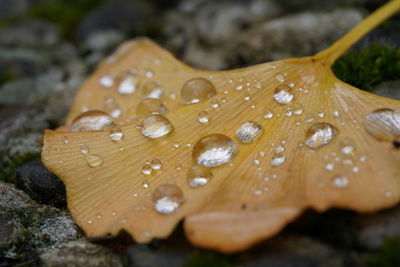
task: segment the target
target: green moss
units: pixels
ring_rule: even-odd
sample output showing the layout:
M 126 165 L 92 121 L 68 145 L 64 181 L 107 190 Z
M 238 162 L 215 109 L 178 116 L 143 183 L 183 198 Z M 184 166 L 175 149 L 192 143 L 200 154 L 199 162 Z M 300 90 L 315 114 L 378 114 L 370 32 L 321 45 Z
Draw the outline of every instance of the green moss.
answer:
M 212 267 L 232 267 L 233 265 L 230 260 L 228 256 L 216 253 L 217 252 L 203 251 L 196 251 L 183 265 L 183 267 L 205 267 L 203 266 Z
M 4 168 L 3 166 L 0 170 L 0 181 L 13 182 L 14 182 L 15 178 L 15 169 L 19 166 L 35 158 L 36 158 L 40 157 L 40 153 L 29 153 L 22 156 L 9 160 L 9 161 Z
M 337 60 L 333 66 L 333 71 L 338 78 L 347 83 L 364 90 L 370 90 L 373 86 L 385 81 L 400 79 L 400 48 L 395 48 L 379 45 L 373 45 L 373 46 L 357 51 L 352 51 L 346 54 Z
M 395 239 L 389 238 L 384 241 L 384 244 L 381 250 L 371 255 L 369 255 L 364 257 L 364 262 L 366 266 L 373 267 L 396 267 L 400 266 L 400 239 Z
M 44 5 L 40 5 L 31 9 L 28 15 L 31 17 L 36 18 L 45 19 L 56 24 L 60 26 L 61 33 L 65 38 L 70 39 L 73 37 L 73 34 L 76 27 L 85 15 L 94 7 L 105 1 L 103 0 L 60 0 L 52 4 Z

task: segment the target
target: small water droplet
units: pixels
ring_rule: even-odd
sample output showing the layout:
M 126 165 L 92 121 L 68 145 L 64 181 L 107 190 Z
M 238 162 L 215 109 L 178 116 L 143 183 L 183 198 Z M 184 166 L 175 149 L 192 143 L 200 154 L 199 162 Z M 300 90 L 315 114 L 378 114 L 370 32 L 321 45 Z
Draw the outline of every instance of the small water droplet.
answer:
M 142 120 L 141 125 L 141 132 L 145 137 L 152 138 L 158 138 L 166 135 L 172 132 L 174 128 L 170 121 L 164 116 L 160 114 L 151 114 L 153 115 L 149 115 Z
M 270 110 L 266 110 L 266 111 L 263 117 L 266 119 L 269 119 L 273 117 L 274 115 L 272 111 Z
M 99 84 L 102 86 L 107 88 L 113 86 L 114 82 L 114 76 L 110 74 L 104 74 L 106 75 L 102 75 L 99 80 Z
M 215 109 L 219 108 L 220 106 L 219 100 L 217 99 L 212 99 L 211 102 L 211 107 Z
M 145 74 L 146 78 L 150 79 L 154 76 L 154 72 L 151 70 L 147 70 Z
M 367 132 L 376 139 L 380 141 L 396 141 L 400 140 L 400 112 L 389 109 L 379 109 L 367 115 L 364 121 L 364 126 Z
M 271 160 L 270 162 L 271 166 L 276 167 L 274 166 L 278 166 L 284 163 L 285 161 L 285 156 L 274 156 Z
M 254 160 L 253 158 L 253 164 L 256 165 L 260 165 L 260 163 L 261 163 L 259 159 L 255 158 Z
M 245 121 L 236 131 L 236 135 L 240 142 L 247 144 L 253 143 L 256 139 L 262 135 L 263 131 L 263 129 L 261 125 L 256 122 L 252 121 Z
M 157 187 L 152 194 L 152 202 L 153 200 L 155 210 L 161 214 L 168 214 L 172 213 L 178 209 L 182 205 L 184 201 L 184 197 L 183 193 L 180 188 L 174 185 L 170 184 L 164 184 Z
M 144 175 L 151 175 L 153 170 L 153 169 L 150 164 L 146 164 L 148 163 L 144 164 L 142 167 L 142 170 L 141 170 Z
M 195 104 L 203 101 L 214 96 L 217 92 L 214 86 L 209 80 L 203 78 L 197 77 L 199 78 L 195 78 L 191 79 L 184 84 L 181 90 L 181 97 L 183 102 L 187 104 Z
M 301 115 L 303 112 L 303 106 L 301 104 L 297 103 L 296 103 L 292 105 L 291 108 L 292 109 L 294 114 L 297 115 Z
M 123 111 L 122 110 L 118 103 L 117 103 L 113 97 L 106 97 L 104 101 L 104 108 L 103 106 L 104 111 L 111 115 L 111 116 L 115 118 L 119 118 L 122 114 Z
M 277 74 L 275 78 L 277 78 L 275 79 L 281 83 L 285 82 L 285 76 L 283 74 L 279 73 L 280 74 Z
M 64 139 L 61 141 L 65 144 L 68 144 L 70 142 L 66 139 Z
M 332 178 L 332 185 L 336 188 L 340 189 L 344 189 L 348 187 L 349 183 L 348 177 L 340 175 L 337 175 Z
M 310 123 L 310 122 L 314 121 L 315 117 L 315 115 L 311 113 L 307 113 L 306 115 L 305 113 L 304 120 L 306 123 Z
M 232 139 L 224 135 L 220 134 L 213 134 L 203 137 L 197 141 L 193 147 L 192 156 L 195 163 L 203 165 L 207 167 L 212 167 L 219 166 L 228 162 L 237 154 L 238 150 L 237 146 Z
M 291 92 L 291 88 L 285 85 L 280 85 L 275 89 L 274 94 L 274 98 L 278 103 L 283 104 L 287 104 L 291 102 L 293 100 L 294 96 Z
M 331 114 L 335 117 L 339 117 L 340 116 L 340 112 L 337 110 L 336 110 Z
M 94 154 L 89 154 L 85 156 L 85 159 L 89 167 L 97 167 L 101 165 L 104 161 L 102 157 L 98 155 Z
M 94 110 L 90 111 L 88 111 L 81 114 L 74 119 L 69 127 L 71 131 L 75 132 L 88 131 L 95 131 L 104 129 L 109 126 L 113 124 L 112 118 L 106 113 L 102 111 Z
M 275 153 L 279 154 L 280 153 L 284 152 L 285 148 L 282 146 L 277 146 L 275 149 Z
M 324 113 L 322 112 L 321 112 L 317 114 L 318 117 L 323 118 L 324 117 Z
M 197 188 L 203 186 L 209 182 L 212 177 L 212 173 L 210 169 L 202 165 L 195 165 L 189 169 L 187 173 L 187 177 L 188 183 L 192 188 Z
M 121 77 L 120 76 L 121 81 L 118 87 L 118 93 L 123 94 L 121 95 L 131 94 L 135 92 L 138 87 L 139 83 L 139 81 L 137 77 L 129 74 L 126 74 Z
M 138 104 L 136 112 L 139 116 L 147 115 L 152 114 L 164 114 L 168 112 L 168 109 L 165 107 L 160 99 L 152 98 L 145 98 Z
M 80 152 L 85 155 L 89 153 L 89 147 L 86 145 L 81 145 L 80 148 Z
M 93 222 L 93 220 L 88 220 L 87 222 L 88 224 L 92 224 Z
M 142 183 L 142 187 L 146 189 L 149 188 L 150 184 L 146 181 L 143 181 Z
M 338 131 L 335 127 L 328 123 L 319 123 L 315 124 L 309 128 L 306 134 L 306 139 L 305 143 L 309 148 L 316 149 L 323 146 L 327 144 L 334 138 Z
M 353 166 L 352 169 L 353 172 L 355 173 L 359 172 L 359 167 L 357 166 Z
M 124 134 L 121 128 L 116 126 L 114 126 L 110 129 L 110 132 L 109 136 L 113 142 L 114 141 L 118 142 L 120 141 L 124 138 Z
M 150 165 L 153 170 L 158 170 L 162 168 L 162 164 L 161 160 L 157 159 L 154 159 L 150 161 Z
M 208 123 L 210 118 L 209 115 L 210 114 L 206 111 L 202 111 L 198 113 L 197 118 L 198 122 L 203 123 Z
M 332 163 L 327 163 L 325 167 L 326 170 L 328 171 L 332 171 L 334 168 L 334 164 Z
M 142 89 L 142 92 L 143 98 L 154 98 L 159 99 L 163 96 L 164 92 L 163 88 L 156 82 L 152 81 L 149 81 L 145 83 Z
M 251 99 L 250 95 L 249 94 L 245 94 L 243 98 L 243 100 L 248 101 Z
M 243 85 L 237 85 L 236 88 L 236 90 L 242 90 L 243 89 Z

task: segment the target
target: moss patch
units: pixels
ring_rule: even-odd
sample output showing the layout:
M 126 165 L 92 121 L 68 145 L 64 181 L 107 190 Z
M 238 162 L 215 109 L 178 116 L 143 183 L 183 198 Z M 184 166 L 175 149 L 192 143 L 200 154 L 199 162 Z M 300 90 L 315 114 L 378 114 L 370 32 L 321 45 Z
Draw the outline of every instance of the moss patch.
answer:
M 19 166 L 33 159 L 33 158 L 37 158 L 40 157 L 40 153 L 29 153 L 22 156 L 15 158 L 11 159 L 6 165 L 5 167 L 1 167 L 0 172 L 0 181 L 2 181 L 14 183 L 15 181 L 15 169 Z
M 233 265 L 228 256 L 216 253 L 217 252 L 203 251 L 196 251 L 183 265 L 183 267 L 205 267 L 203 266 L 212 267 L 233 267 Z
M 79 23 L 90 10 L 104 1 L 105 0 L 62 0 L 56 2 L 52 4 L 44 5 L 40 5 L 31 9 L 28 15 L 29 16 L 34 18 L 45 19 L 58 25 L 59 25 L 62 34 L 65 38 L 70 39 L 73 37 L 74 30 Z
M 379 45 L 373 45 L 373 46 L 356 51 L 352 51 L 339 58 L 334 64 L 332 69 L 336 76 L 343 81 L 364 90 L 370 90 L 373 86 L 385 81 L 400 79 L 400 48 L 395 48 Z
M 371 255 L 365 256 L 364 261 L 365 265 L 371 267 L 396 267 L 400 266 L 400 239 L 386 239 L 383 246 L 381 250 Z

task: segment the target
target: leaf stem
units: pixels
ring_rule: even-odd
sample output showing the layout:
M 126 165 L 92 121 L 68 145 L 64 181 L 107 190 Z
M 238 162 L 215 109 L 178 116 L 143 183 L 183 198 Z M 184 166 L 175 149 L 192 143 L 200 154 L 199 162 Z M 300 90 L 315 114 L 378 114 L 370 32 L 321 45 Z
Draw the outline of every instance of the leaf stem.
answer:
M 338 57 L 339 57 L 346 51 L 354 44 L 371 31 L 376 27 L 393 15 L 397 13 L 400 9 L 400 0 L 392 0 L 387 3 L 374 12 L 349 32 L 346 34 L 332 45 L 326 49 L 320 52 L 313 57 L 316 59 L 326 61 L 330 65 L 332 65 Z

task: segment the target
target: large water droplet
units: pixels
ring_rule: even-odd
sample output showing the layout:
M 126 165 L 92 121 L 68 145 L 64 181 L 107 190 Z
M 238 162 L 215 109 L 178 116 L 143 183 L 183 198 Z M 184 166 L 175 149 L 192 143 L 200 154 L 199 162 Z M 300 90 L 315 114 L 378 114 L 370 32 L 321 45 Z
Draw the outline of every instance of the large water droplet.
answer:
M 232 139 L 224 135 L 220 134 L 212 134 L 206 136 L 202 138 L 194 145 L 192 153 L 193 160 L 198 164 L 203 165 L 207 167 L 212 167 L 219 166 L 228 162 L 237 154 L 238 150 L 237 146 Z
M 286 158 L 285 156 L 274 156 L 271 160 L 270 162 L 271 166 L 275 167 L 280 165 L 284 163 Z
M 294 96 L 291 92 L 291 88 L 285 85 L 280 85 L 275 89 L 274 94 L 274 98 L 278 103 L 283 104 L 287 104 L 291 102 L 293 100 Z
M 154 159 L 150 161 L 150 166 L 151 166 L 153 170 L 157 170 L 161 169 L 162 165 L 162 164 L 161 160 L 157 159 Z
M 150 164 L 146 164 L 148 163 L 145 164 L 142 166 L 142 170 L 141 170 L 143 174 L 148 175 L 152 174 L 153 169 Z
M 157 82 L 151 81 L 145 83 L 142 90 L 142 94 L 144 98 L 153 98 L 160 99 L 165 91 L 163 89 Z
M 316 149 L 323 146 L 327 144 L 334 138 L 338 131 L 335 127 L 328 123 L 319 123 L 315 124 L 309 128 L 306 134 L 306 139 L 305 143 L 309 148 Z
M 100 166 L 103 162 L 104 161 L 102 157 L 98 155 L 94 154 L 89 154 L 85 156 L 85 159 L 89 167 L 95 167 Z
M 131 94 L 135 92 L 139 84 L 139 81 L 137 77 L 130 74 L 127 74 L 121 77 L 121 81 L 118 87 L 118 92 L 121 94 Z
M 212 173 L 210 169 L 202 165 L 195 165 L 189 169 L 187 173 L 187 177 L 188 183 L 192 188 L 195 188 L 203 186 L 209 182 L 209 181 L 212 177 Z
M 154 207 L 156 211 L 162 214 L 168 214 L 172 213 L 178 209 L 182 205 L 184 201 L 184 197 L 183 193 L 180 188 L 174 185 L 170 184 L 164 184 L 157 187 L 152 194 L 152 200 L 154 204 Z
M 379 109 L 367 115 L 364 121 L 364 126 L 366 130 L 369 134 L 375 138 L 380 141 L 400 141 L 400 111 L 396 111 L 389 109 Z
M 145 137 L 152 138 L 158 138 L 166 135 L 173 131 L 174 128 L 170 121 L 164 116 L 160 114 L 153 114 L 145 117 L 142 121 L 140 126 L 141 128 L 141 132 Z
M 256 122 L 252 121 L 245 121 L 236 131 L 236 135 L 240 142 L 247 144 L 254 142 L 257 138 L 261 136 L 263 132 L 263 129 L 261 125 Z
M 153 98 L 147 98 L 145 99 L 144 99 L 138 104 L 137 109 L 137 115 L 141 116 L 151 114 L 164 114 L 168 112 L 168 110 L 163 104 L 161 100 Z
M 187 104 L 193 104 L 201 102 L 217 94 L 215 87 L 209 80 L 202 78 L 197 77 L 199 78 L 195 78 L 191 79 L 184 84 L 182 88 L 181 93 L 182 101 Z
M 110 131 L 109 137 L 110 137 L 112 141 L 116 141 L 117 142 L 122 140 L 124 136 L 124 134 L 121 128 L 116 126 L 115 126 L 111 128 Z
M 81 114 L 76 117 L 72 122 L 70 126 L 70 130 L 75 132 L 86 131 L 95 131 L 104 129 L 109 126 L 113 125 L 113 121 L 111 117 L 106 113 L 102 111 L 94 110 L 90 111 L 88 111 Z
M 332 185 L 337 188 L 340 189 L 344 189 L 348 187 L 349 183 L 348 177 L 340 175 L 337 175 L 332 178 Z

